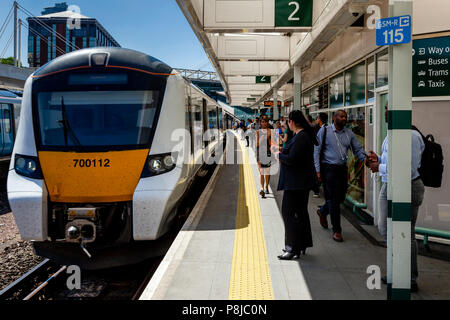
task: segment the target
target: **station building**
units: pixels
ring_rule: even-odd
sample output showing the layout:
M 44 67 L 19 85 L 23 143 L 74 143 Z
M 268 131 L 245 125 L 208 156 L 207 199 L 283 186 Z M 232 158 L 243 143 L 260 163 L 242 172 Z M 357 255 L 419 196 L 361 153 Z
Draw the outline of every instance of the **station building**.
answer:
M 281 1 L 265 0 L 236 2 L 232 1 L 177 1 L 210 58 L 223 82 L 231 106 L 243 106 L 254 108 L 255 116 L 264 113 L 269 114 L 275 120 L 296 108 L 304 111 L 315 119 L 321 111 L 328 114 L 330 123 L 335 110 L 344 108 L 348 114 L 348 123 L 366 150 L 373 150 L 380 155 L 382 143 L 387 134 L 388 126 L 384 118 L 384 108 L 389 98 L 389 63 L 388 46 L 376 46 L 376 19 L 389 17 L 389 1 L 353 0 L 321 0 Z M 446 231 L 450 231 L 450 172 L 447 168 L 450 157 L 448 125 L 450 118 L 450 73 L 449 69 L 450 47 L 450 2 L 443 0 L 413 0 L 412 33 L 413 47 L 412 124 L 419 128 L 424 135 L 432 134 L 437 142 L 443 146 L 444 166 L 443 184 L 441 188 L 426 188 L 425 198 L 420 210 L 417 226 Z M 349 183 L 348 200 L 366 208 L 365 210 L 377 224 L 378 198 L 381 182 L 379 176 L 372 173 L 349 154 Z M 302 25 L 307 10 L 311 13 L 308 21 Z M 296 107 L 295 94 L 300 102 Z M 274 100 L 279 107 L 273 110 Z
M 68 6 L 64 3 L 51 8 L 46 8 L 43 12 L 42 16 L 28 18 L 29 29 L 28 46 L 28 60 L 30 67 L 39 67 L 51 60 L 66 53 L 83 48 L 89 48 L 101 46 L 114 47 L 120 47 L 120 45 L 102 25 L 95 19 L 67 10 Z M 79 25 L 70 26 L 67 19 L 79 19 Z
M 370 13 L 365 15 L 364 27 L 349 27 L 332 41 L 312 62 L 309 68 L 302 72 L 302 107 L 315 118 L 322 112 L 327 112 L 331 123 L 334 109 L 346 109 L 348 116 L 348 124 L 366 150 L 374 150 L 377 154 L 381 154 L 381 146 L 387 134 L 388 125 L 385 120 L 385 106 L 388 102 L 389 90 L 389 57 L 387 47 L 377 47 L 376 42 L 376 30 L 368 27 L 373 22 Z M 448 197 L 450 193 L 450 172 L 448 168 L 450 156 L 450 149 L 446 147 L 450 141 L 448 126 L 450 118 L 450 84 L 449 69 L 450 47 L 450 23 L 447 18 L 450 11 L 450 2 L 437 0 L 430 1 L 416 0 L 413 3 L 413 44 L 412 123 L 425 135 L 432 134 L 437 142 L 443 146 L 444 170 L 441 188 L 426 188 L 424 201 L 421 206 L 416 226 L 446 231 L 450 231 L 450 203 Z M 366 210 L 377 222 L 378 198 L 381 183 L 379 177 L 374 175 L 350 154 L 348 166 L 350 170 L 348 196 L 355 201 L 368 205 Z M 388 17 L 389 1 L 381 1 L 381 18 Z

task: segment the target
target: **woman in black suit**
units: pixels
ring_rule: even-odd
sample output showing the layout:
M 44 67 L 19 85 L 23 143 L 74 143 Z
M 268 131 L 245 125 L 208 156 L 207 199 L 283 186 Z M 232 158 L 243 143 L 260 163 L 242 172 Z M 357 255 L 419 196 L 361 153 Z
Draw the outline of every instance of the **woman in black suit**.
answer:
M 278 256 L 279 259 L 284 260 L 298 259 L 301 253 L 305 254 L 306 248 L 312 247 L 312 240 L 311 229 L 308 211 L 309 191 L 317 184 L 317 178 L 315 171 L 313 156 L 314 144 L 318 145 L 313 129 L 309 124 L 304 115 L 300 110 L 290 112 L 288 123 L 290 128 L 294 133 L 294 137 L 289 141 L 278 156 L 281 166 L 278 190 L 284 190 L 282 205 L 282 213 L 285 229 L 285 246 L 284 253 Z

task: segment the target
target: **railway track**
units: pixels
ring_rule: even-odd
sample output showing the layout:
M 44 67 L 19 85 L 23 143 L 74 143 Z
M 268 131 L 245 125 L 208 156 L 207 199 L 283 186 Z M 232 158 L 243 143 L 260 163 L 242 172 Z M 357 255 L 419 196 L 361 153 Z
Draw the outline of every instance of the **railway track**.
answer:
M 68 278 L 71 274 L 67 274 L 67 266 L 58 265 L 47 259 L 37 265 L 21 277 L 0 291 L 0 301 L 9 300 L 27 300 L 38 301 L 61 300 L 138 300 L 163 258 L 163 256 L 147 260 L 135 265 L 92 271 L 81 270 L 81 289 L 68 289 L 67 282 Z M 175 221 L 173 229 L 169 234 L 170 239 L 174 239 L 192 210 L 208 182 L 216 165 L 203 168 L 188 194 L 180 204 L 177 221 Z

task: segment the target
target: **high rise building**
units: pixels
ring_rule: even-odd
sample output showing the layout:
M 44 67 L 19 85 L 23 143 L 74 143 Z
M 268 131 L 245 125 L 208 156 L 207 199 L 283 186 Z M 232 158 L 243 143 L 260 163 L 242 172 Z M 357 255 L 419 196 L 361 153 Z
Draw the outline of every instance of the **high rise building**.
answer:
M 58 11 L 67 9 L 66 3 L 60 3 L 51 8 L 45 8 L 44 13 L 52 12 L 41 16 L 28 18 L 29 31 L 28 44 L 28 60 L 30 67 L 39 67 L 51 60 L 62 55 L 79 49 L 103 46 L 113 47 L 120 47 L 120 45 L 97 20 L 71 11 Z M 79 19 L 79 28 L 71 28 L 68 19 Z

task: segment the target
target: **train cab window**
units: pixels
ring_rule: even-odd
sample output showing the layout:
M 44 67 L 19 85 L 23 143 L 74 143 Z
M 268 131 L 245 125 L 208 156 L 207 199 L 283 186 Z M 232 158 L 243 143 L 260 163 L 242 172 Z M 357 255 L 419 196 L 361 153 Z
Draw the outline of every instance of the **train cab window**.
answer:
M 11 133 L 11 117 L 10 110 L 6 109 L 4 109 L 3 112 L 3 126 L 5 133 Z
M 78 92 L 72 91 L 70 92 L 42 92 L 38 94 L 38 114 L 41 142 L 41 146 L 62 147 L 125 146 L 147 145 L 150 139 L 151 131 L 155 121 L 156 110 L 160 96 L 159 91 L 116 91 Z

